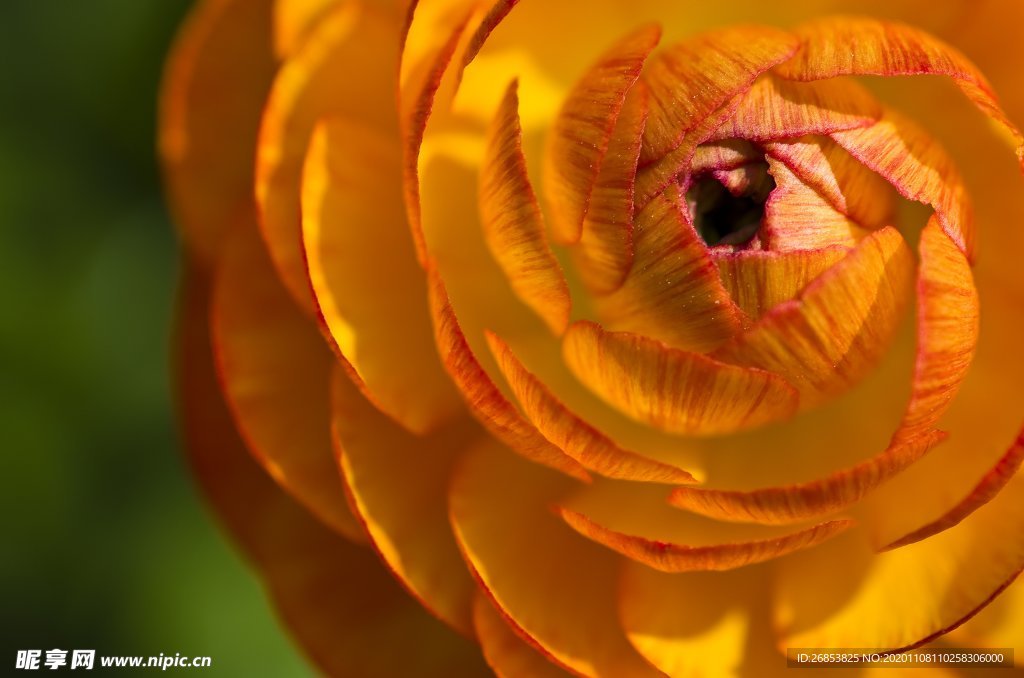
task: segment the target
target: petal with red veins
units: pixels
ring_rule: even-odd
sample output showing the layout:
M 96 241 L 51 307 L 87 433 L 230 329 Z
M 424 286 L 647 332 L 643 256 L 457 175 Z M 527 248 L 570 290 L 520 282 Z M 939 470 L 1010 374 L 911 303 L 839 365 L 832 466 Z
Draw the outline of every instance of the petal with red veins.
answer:
M 613 133 L 594 186 L 578 246 L 573 250 L 574 260 L 585 285 L 596 294 L 608 294 L 621 286 L 633 262 L 633 241 L 634 185 L 642 131 L 647 117 L 648 97 L 646 85 L 641 81 L 630 90 Z
M 348 542 L 329 531 L 287 497 L 255 464 L 236 433 L 216 383 L 206 324 L 207 291 L 195 264 L 187 265 L 177 330 L 178 388 L 184 443 L 191 467 L 206 497 L 237 544 L 260 573 L 280 618 L 302 649 L 325 674 L 383 678 L 420 673 L 449 676 L 483 676 L 488 674 L 477 647 L 432 618 L 394 582 L 371 551 Z M 395 635 L 404 639 L 401 652 L 394 652 Z M 287 299 L 284 289 L 277 293 Z
M 332 427 L 335 450 L 349 497 L 374 546 L 393 573 L 426 608 L 464 635 L 472 636 L 471 606 L 476 586 L 463 565 L 447 519 L 447 491 L 451 472 L 458 458 L 482 432 L 467 416 L 427 436 L 414 436 L 371 407 L 341 370 L 335 370 L 331 391 Z
M 883 553 L 874 553 L 864 540 L 841 539 L 801 553 L 779 564 L 774 616 L 782 647 L 851 647 L 887 649 L 903 649 L 919 646 L 943 635 L 977 613 L 1011 583 L 1024 567 L 1024 542 L 1019 538 L 1024 528 L 1024 476 L 1017 475 L 1004 488 L 1002 492 L 955 527 L 922 541 Z M 835 571 L 843 571 L 844 577 L 835 577 Z
M 671 348 L 658 341 L 637 334 L 608 332 L 595 323 L 580 321 L 571 325 L 564 338 L 563 351 L 567 364 L 579 380 L 601 398 L 632 418 L 670 432 L 703 435 L 733 432 L 788 417 L 795 411 L 798 401 L 796 390 L 778 375 L 759 369 L 726 364 L 703 355 Z
M 880 485 L 909 466 L 944 439 L 945 435 L 939 432 L 931 432 L 892 445 L 881 453 L 852 467 L 835 472 L 823 478 L 804 483 L 745 491 L 692 488 L 676 488 L 670 496 L 670 503 L 677 507 L 719 520 L 765 524 L 789 524 L 822 517 L 852 506 Z
M 581 675 L 648 676 L 659 675 L 640 658 L 626 640 L 616 619 L 614 590 L 620 562 L 614 554 L 572 533 L 547 507 L 574 485 L 570 480 L 522 460 L 489 440 L 462 460 L 452 483 L 450 509 L 455 535 L 473 572 L 503 615 L 559 665 Z
M 893 190 L 884 179 L 869 169 L 829 138 L 811 136 L 787 141 L 775 141 L 764 144 L 766 151 L 783 162 L 803 183 L 813 188 L 825 198 L 833 208 L 856 222 L 859 226 L 871 230 L 893 223 L 895 216 L 895 203 Z
M 827 134 L 835 131 L 869 126 L 882 115 L 882 107 L 867 90 L 851 81 L 840 80 L 806 83 L 799 83 L 774 77 L 769 73 L 759 78 L 741 98 L 735 113 L 713 133 L 710 140 L 741 139 L 752 141 L 768 141 L 810 134 Z
M 715 352 L 712 357 L 727 363 L 761 369 L 780 375 L 799 390 L 801 408 L 811 407 L 857 383 L 879 360 L 895 335 L 909 296 L 914 265 L 913 258 L 901 235 L 891 226 L 867 236 L 843 259 L 811 283 L 798 298 L 777 306 L 766 314 L 750 329 Z
M 211 304 L 212 340 L 225 396 L 240 433 L 254 455 L 272 477 L 310 511 L 340 533 L 358 541 L 365 541 L 365 533 L 350 512 L 330 448 L 330 421 L 326 398 L 333 357 L 314 327 L 298 310 L 274 273 L 253 221 L 242 221 L 229 237 L 217 270 Z
M 684 219 L 677 189 L 673 189 L 656 198 L 636 216 L 634 236 L 634 265 L 622 286 L 612 294 L 593 300 L 599 314 L 612 328 L 641 333 L 679 348 L 701 352 L 711 350 L 736 334 L 745 322 L 744 316 L 726 292 L 705 246 L 692 226 Z
M 731 297 L 745 314 L 756 320 L 779 304 L 793 299 L 813 280 L 845 256 L 849 251 L 843 246 L 830 246 L 822 249 L 781 251 L 756 250 L 729 252 L 712 251 L 712 258 L 718 269 L 724 286 Z
M 257 146 L 255 193 L 260 212 L 260 224 L 273 261 L 288 289 L 304 309 L 313 312 L 313 306 L 303 256 L 300 220 L 301 213 L 300 194 L 303 163 L 313 128 L 321 117 L 331 115 L 345 116 L 386 131 L 397 129 L 392 80 L 397 64 L 398 21 L 396 17 L 357 3 L 344 3 L 332 10 L 315 28 L 297 51 L 285 61 L 276 79 L 265 107 Z M 364 64 L 359 68 L 352 68 L 353 63 Z
M 538 649 L 534 648 L 514 631 L 512 625 L 492 603 L 486 594 L 478 593 L 474 601 L 473 610 L 474 629 L 486 661 L 499 678 L 557 678 L 569 675 L 553 663 Z
M 969 262 L 933 217 L 922 232 L 919 244 L 920 261 L 917 285 L 918 344 L 911 400 L 897 435 L 901 438 L 912 437 L 936 424 L 947 410 L 966 376 L 974 356 L 979 330 L 979 300 Z
M 679 468 L 653 460 L 623 449 L 595 428 L 575 415 L 558 400 L 541 381 L 528 371 L 505 342 L 492 332 L 486 336 L 502 372 L 530 420 L 546 438 L 588 469 L 607 477 L 643 482 L 680 483 L 696 482 L 691 474 Z
M 903 197 L 930 205 L 935 210 L 943 229 L 970 259 L 973 255 L 974 231 L 973 216 L 968 195 L 957 168 L 944 149 L 910 120 L 888 109 L 883 118 L 870 127 L 833 133 L 832 138 L 855 158 L 890 182 Z
M 992 469 L 988 471 L 963 499 L 937 519 L 881 547 L 884 550 L 899 548 L 928 538 L 956 526 L 978 509 L 994 499 L 1013 478 L 1024 462 L 1024 430 Z
M 943 75 L 951 77 L 967 98 L 1001 127 L 1015 146 L 1018 157 L 1024 164 L 1024 138 L 1001 109 L 993 89 L 978 69 L 963 54 L 924 31 L 907 25 L 862 17 L 828 17 L 811 21 L 793 29 L 803 43 L 794 58 L 776 68 L 775 72 L 784 77 L 804 81 L 826 79 L 841 75 Z
M 571 300 L 565 276 L 547 240 L 543 217 L 528 175 L 522 148 L 522 133 L 518 112 L 517 81 L 512 81 L 489 128 L 480 172 L 479 199 L 482 226 L 489 249 L 506 275 L 512 288 L 520 299 L 543 318 L 553 333 L 561 334 L 568 323 L 571 310 Z
M 213 266 L 223 238 L 239 212 L 251 202 L 255 142 L 262 108 L 277 65 L 270 38 L 274 1 L 223 0 L 197 3 L 176 40 L 170 55 L 160 92 L 159 149 L 169 198 L 188 251 L 207 268 Z
M 650 64 L 643 77 L 651 88 L 651 109 L 644 136 L 640 159 L 641 167 L 661 158 L 680 145 L 685 135 L 736 95 L 746 90 L 760 74 L 791 57 L 800 45 L 798 39 L 792 34 L 768 27 L 746 26 L 716 30 L 674 45 L 662 51 Z
M 577 242 L 581 237 L 584 218 L 588 210 L 593 190 L 615 126 L 628 92 L 639 76 L 645 60 L 661 38 L 661 26 L 650 25 L 633 32 L 605 53 L 578 81 L 569 94 L 550 131 L 545 155 L 544 192 L 550 206 L 553 233 L 556 241 L 567 244 Z
M 434 322 L 435 340 L 446 368 L 473 414 L 497 438 L 528 459 L 563 472 L 580 480 L 588 480 L 589 476 L 584 467 L 546 439 L 516 409 L 504 396 L 478 361 L 469 345 L 452 308 L 446 289 L 434 266 L 428 267 L 428 283 L 430 294 L 430 306 Z
M 710 171 L 722 170 L 727 171 L 737 169 L 748 164 L 760 161 L 763 157 L 763 152 L 746 140 L 738 139 L 730 139 L 720 141 L 703 143 L 695 149 L 690 166 L 691 174 L 698 174 Z
M 303 176 L 302 205 L 302 233 L 309 276 L 316 305 L 327 335 L 361 389 L 380 409 L 413 432 L 426 433 L 462 411 L 462 402 L 437 357 L 429 312 L 425 278 L 413 251 L 401 198 L 400 149 L 395 142 L 363 124 L 341 119 L 323 121 L 312 138 Z
M 765 205 L 764 222 L 757 234 L 766 248 L 778 251 L 799 250 L 814 250 L 835 245 L 851 247 L 861 240 L 868 232 L 854 221 L 832 207 L 821 194 L 792 172 L 786 164 L 769 156 L 767 160 L 770 172 L 776 184 Z
M 673 573 L 729 570 L 774 559 L 801 550 L 813 547 L 835 536 L 853 525 L 851 520 L 839 520 L 826 522 L 779 537 L 752 541 L 699 546 L 671 543 L 619 532 L 596 522 L 584 514 L 563 508 L 559 511 L 566 523 L 581 534 L 631 559 L 660 571 Z

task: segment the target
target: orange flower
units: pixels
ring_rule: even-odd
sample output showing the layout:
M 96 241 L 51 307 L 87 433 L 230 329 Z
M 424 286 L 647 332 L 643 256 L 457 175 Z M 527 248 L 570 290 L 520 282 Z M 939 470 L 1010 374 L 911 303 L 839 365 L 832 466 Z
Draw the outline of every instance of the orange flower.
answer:
M 287 626 L 321 669 L 336 675 L 558 675 L 769 675 L 785 669 L 787 647 L 866 648 L 897 652 L 931 642 L 986 647 L 1020 644 L 1024 591 L 1011 583 L 1024 566 L 1024 437 L 1015 395 L 1024 376 L 1019 353 L 1024 287 L 1017 263 L 1024 239 L 1012 225 L 1024 217 L 1024 138 L 1010 120 L 1024 116 L 1017 54 L 1002 54 L 1024 23 L 1021 9 L 956 2 L 922 9 L 917 2 L 709 3 L 703 8 L 649 0 L 586 4 L 504 0 L 205 0 L 196 7 L 170 59 L 163 98 L 160 146 L 185 251 L 179 338 L 181 413 L 189 456 L 213 505 L 263 576 Z M 831 16 L 854 8 L 869 17 Z

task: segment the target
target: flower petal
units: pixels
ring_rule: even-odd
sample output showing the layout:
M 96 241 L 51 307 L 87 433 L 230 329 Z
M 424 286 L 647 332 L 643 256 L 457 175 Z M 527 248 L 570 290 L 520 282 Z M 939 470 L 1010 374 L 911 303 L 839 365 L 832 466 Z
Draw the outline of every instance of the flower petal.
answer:
M 890 182 L 903 197 L 933 206 L 943 229 L 970 259 L 973 255 L 974 231 L 973 216 L 968 195 L 955 164 L 942 148 L 910 120 L 888 109 L 883 118 L 870 127 L 834 133 L 831 137 L 858 160 Z
M 979 332 L 979 300 L 970 266 L 965 256 L 941 228 L 936 218 L 932 217 L 922 232 L 919 244 L 920 262 L 918 276 L 918 344 L 912 396 L 897 436 L 906 439 L 934 426 L 946 411 L 959 390 L 973 359 Z
M 745 314 L 756 320 L 779 304 L 795 298 L 809 283 L 844 257 L 849 250 L 841 246 L 830 246 L 822 249 L 779 251 L 757 250 L 726 252 L 712 251 L 712 258 L 718 269 L 724 286 L 731 297 Z
M 1024 430 L 994 467 L 985 474 L 968 494 L 939 518 L 881 547 L 883 551 L 902 547 L 925 539 L 956 526 L 978 509 L 994 499 L 1013 478 L 1024 462 Z
M 327 408 L 328 378 L 333 358 L 313 325 L 301 314 L 277 279 L 253 221 L 243 221 L 230 235 L 216 273 L 211 308 L 212 340 L 225 396 L 240 433 L 257 460 L 278 483 L 319 518 L 346 537 L 365 542 L 365 533 L 348 508 L 330 445 L 330 416 Z
M 719 520 L 765 524 L 789 524 L 830 515 L 853 505 L 877 487 L 913 463 L 946 437 L 938 431 L 908 439 L 901 443 L 894 443 L 883 452 L 856 465 L 810 482 L 745 491 L 692 488 L 676 488 L 670 496 L 670 503 L 677 507 Z
M 634 186 L 642 132 L 647 118 L 648 104 L 647 86 L 640 80 L 629 92 L 608 145 L 608 150 L 601 164 L 584 221 L 581 238 L 573 252 L 576 265 L 584 284 L 595 294 L 608 294 L 621 286 L 633 262 L 633 238 Z
M 546 438 L 588 469 L 608 477 L 642 482 L 683 483 L 695 482 L 694 477 L 682 469 L 650 459 L 623 449 L 606 436 L 570 411 L 531 373 L 522 364 L 506 343 L 493 333 L 488 333 L 487 339 L 503 374 L 530 420 Z
M 582 76 L 568 96 L 550 132 L 545 156 L 544 193 L 550 205 L 553 233 L 556 241 L 567 244 L 577 242 L 581 237 L 584 218 L 588 210 L 594 186 L 627 93 L 636 81 L 647 57 L 661 38 L 661 26 L 649 25 L 635 31 L 610 49 Z
M 735 113 L 711 135 L 710 140 L 743 139 L 751 141 L 769 141 L 811 134 L 826 134 L 836 131 L 869 126 L 882 115 L 882 107 L 868 91 L 853 81 L 840 80 L 806 83 L 800 83 L 777 78 L 768 73 L 761 76 L 741 97 Z
M 1019 537 L 1024 526 L 1024 476 L 1016 476 L 999 495 L 954 528 L 902 548 L 875 555 L 863 540 L 843 539 L 800 554 L 780 564 L 775 607 L 775 624 L 781 634 L 780 647 L 853 647 L 897 650 L 919 646 L 948 632 L 978 612 L 1014 580 L 1024 566 L 1024 543 Z M 843 577 L 834 576 L 837 569 L 845 573 Z
M 479 201 L 483 230 L 491 252 L 504 272 L 517 296 L 543 318 L 553 333 L 561 335 L 568 323 L 571 310 L 571 300 L 565 276 L 547 241 L 543 217 L 528 176 L 522 149 L 522 133 L 518 112 L 517 81 L 512 81 L 489 128 L 480 174 Z
M 950 634 L 947 638 L 951 643 L 961 647 L 992 648 L 1003 647 L 1014 647 L 1015 651 L 1013 661 L 1018 670 L 1024 667 L 1024 660 L 1020 650 L 1021 640 L 1024 636 L 1024 579 L 1019 578 L 976 616 Z
M 195 5 L 172 49 L 160 91 L 159 150 L 169 199 L 188 251 L 207 268 L 213 266 L 222 240 L 239 212 L 251 201 L 254 151 L 262 106 L 278 63 L 269 38 L 274 0 L 209 0 Z
M 324 673 L 332 675 L 358 675 L 376 678 L 423 673 L 431 675 L 484 676 L 487 672 L 476 647 L 429 616 L 391 579 L 374 554 L 331 533 L 288 498 L 255 464 L 235 431 L 216 383 L 206 324 L 207 288 L 195 264 L 187 265 L 177 332 L 178 386 L 184 443 L 189 461 L 207 499 L 246 556 L 258 568 L 279 615 L 299 645 Z M 393 651 L 396 634 L 403 639 L 402 652 Z M 286 291 L 277 293 L 287 299 Z
M 561 507 L 559 513 L 569 526 L 583 535 L 633 560 L 663 572 L 678 573 L 684 572 L 729 570 L 773 559 L 820 544 L 852 526 L 854 522 L 847 520 L 831 521 L 800 530 L 783 536 L 761 540 L 703 546 L 695 546 L 659 541 L 615 531 L 596 522 L 584 514 Z
M 331 119 L 322 123 L 312 137 L 303 175 L 302 232 L 309 277 L 317 309 L 332 344 L 367 397 L 383 411 L 414 433 L 425 433 L 462 411 L 462 402 L 439 361 L 434 347 L 425 277 L 413 252 L 401 196 L 400 150 L 396 143 L 367 125 L 343 119 Z
M 444 284 L 434 267 L 428 269 L 431 312 L 434 320 L 435 340 L 446 368 L 473 414 L 493 435 L 530 460 L 561 471 L 580 480 L 588 480 L 589 476 L 584 467 L 548 441 L 528 422 L 504 396 L 480 364 L 469 345 L 452 308 Z
M 474 601 L 473 612 L 474 629 L 486 661 L 499 678 L 557 678 L 569 675 L 548 659 L 541 650 L 532 647 L 513 630 L 511 621 L 506 619 L 494 606 L 486 594 L 478 593 Z
M 977 69 L 963 54 L 924 31 L 902 24 L 861 17 L 828 17 L 814 20 L 797 27 L 794 31 L 802 40 L 801 48 L 794 58 L 778 67 L 775 72 L 785 77 L 803 81 L 823 79 L 843 75 L 943 75 L 951 77 L 967 98 L 1001 127 L 1016 147 L 1018 158 L 1024 164 L 1024 138 L 1002 111 L 992 87 Z
M 558 664 L 582 675 L 635 676 L 657 675 L 630 647 L 616 621 L 614 591 L 619 561 L 613 554 L 575 535 L 547 510 L 547 504 L 573 485 L 565 478 L 523 461 L 489 441 L 462 460 L 452 485 L 450 505 L 452 524 L 467 562 L 500 611 Z
M 729 365 L 702 355 L 668 347 L 660 342 L 636 334 L 607 332 L 595 323 L 579 321 L 570 326 L 564 338 L 563 351 L 567 363 L 577 378 L 601 398 L 632 418 L 671 432 L 704 435 L 733 432 L 790 416 L 797 407 L 797 393 L 784 379 L 766 371 Z
M 335 369 L 331 390 L 333 443 L 349 497 L 375 548 L 398 579 L 428 610 L 466 636 L 472 637 L 471 605 L 476 586 L 464 567 L 447 518 L 447 494 L 450 475 L 458 458 L 481 432 L 467 417 L 427 436 L 412 435 L 378 412 L 365 400 L 343 372 Z
M 909 295 L 913 258 L 901 235 L 890 226 L 866 236 L 846 257 L 820 276 L 796 299 L 776 307 L 765 315 L 749 330 L 714 353 L 714 359 L 738 365 L 762 369 L 780 375 L 799 390 L 801 407 L 809 407 L 856 384 L 878 361 L 894 336 Z
M 397 64 L 398 18 L 358 3 L 341 3 L 322 19 L 298 50 L 285 61 L 275 81 L 264 110 L 257 151 L 255 193 L 260 212 L 260 224 L 273 261 L 288 289 L 304 310 L 312 312 L 313 306 L 303 256 L 300 221 L 300 194 L 303 163 L 313 128 L 321 117 L 331 115 L 344 116 L 386 130 L 397 129 L 392 80 Z
M 593 300 L 598 313 L 613 328 L 644 334 L 678 348 L 702 352 L 713 349 L 736 334 L 746 319 L 726 292 L 704 244 L 691 225 L 685 221 L 677 189 L 671 189 L 656 198 L 636 216 L 634 236 L 634 265 L 622 286 L 612 294 Z
M 746 90 L 759 75 L 792 56 L 800 43 L 795 36 L 777 29 L 757 26 L 741 26 L 712 31 L 673 45 L 659 53 L 643 76 L 651 91 L 651 108 L 640 157 L 640 165 L 644 166 L 661 158 L 680 145 L 685 135 L 736 95 Z

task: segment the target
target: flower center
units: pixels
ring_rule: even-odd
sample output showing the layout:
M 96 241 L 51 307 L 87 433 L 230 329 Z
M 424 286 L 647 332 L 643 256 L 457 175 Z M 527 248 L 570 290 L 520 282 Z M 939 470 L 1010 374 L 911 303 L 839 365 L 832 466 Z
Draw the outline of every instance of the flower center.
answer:
M 776 183 L 768 172 L 768 165 L 764 162 L 756 162 L 728 173 L 712 172 L 699 175 L 693 180 L 686 194 L 695 229 L 708 246 L 725 245 L 743 245 L 752 240 L 763 223 L 765 212 L 765 204 Z

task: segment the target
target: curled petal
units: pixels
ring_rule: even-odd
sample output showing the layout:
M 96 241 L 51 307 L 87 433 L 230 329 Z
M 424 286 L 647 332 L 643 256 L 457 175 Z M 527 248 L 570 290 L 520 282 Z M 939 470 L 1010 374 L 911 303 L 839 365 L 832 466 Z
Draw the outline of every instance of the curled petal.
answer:
M 331 389 L 332 428 L 334 449 L 349 498 L 373 545 L 398 580 L 432 613 L 464 635 L 472 637 L 471 606 L 476 587 L 463 565 L 448 522 L 446 506 L 448 485 L 454 464 L 481 430 L 466 417 L 428 435 L 413 435 L 376 410 L 362 395 L 340 368 L 334 370 Z
M 596 294 L 607 294 L 621 286 L 632 265 L 634 252 L 633 245 L 634 186 L 642 132 L 646 121 L 648 106 L 647 86 L 641 80 L 631 89 L 622 109 L 593 189 L 580 240 L 573 252 L 576 265 L 585 284 Z
M 532 422 L 545 437 L 590 470 L 608 477 L 642 482 L 687 483 L 696 482 L 692 474 L 673 466 L 652 460 L 621 448 L 606 436 L 570 411 L 532 374 L 525 368 L 506 343 L 492 333 L 487 334 L 488 341 L 502 371 L 521 405 Z
M 726 364 L 702 355 L 668 347 L 660 342 L 636 334 L 606 332 L 599 325 L 581 320 L 571 325 L 564 338 L 563 351 L 567 363 L 577 378 L 601 398 L 632 418 L 670 432 L 704 435 L 738 431 L 790 416 L 797 407 L 798 397 L 795 389 L 779 376 L 762 370 Z
M 797 27 L 794 31 L 802 41 L 801 48 L 794 58 L 778 67 L 775 72 L 785 77 L 804 81 L 824 79 L 842 75 L 943 75 L 951 77 L 967 98 L 1001 127 L 1016 147 L 1018 157 L 1024 164 L 1024 138 L 1001 109 L 991 86 L 977 68 L 960 52 L 923 31 L 903 24 L 859 17 L 829 17 L 812 21 Z
M 669 195 L 660 195 L 637 215 L 635 225 L 635 263 L 621 288 L 609 295 L 594 300 L 599 313 L 615 328 L 641 333 L 680 348 L 702 352 L 713 349 L 736 334 L 745 321 L 744 316 L 726 292 L 705 246 L 692 226 L 685 221 L 677 191 L 672 189 Z
M 731 297 L 745 314 L 756 320 L 779 304 L 793 299 L 813 280 L 845 256 L 849 252 L 844 246 L 830 246 L 822 249 L 782 251 L 753 250 L 730 252 L 713 252 L 712 257 L 718 269 L 724 286 Z
M 713 358 L 729 363 L 763 369 L 783 377 L 800 391 L 801 407 L 810 406 L 856 384 L 877 362 L 892 340 L 909 297 L 913 258 L 901 235 L 890 226 L 866 236 L 846 257 L 820 276 L 796 299 L 778 306 L 766 314 L 749 330 L 714 353 Z
M 657 541 L 612 530 L 594 521 L 586 515 L 562 507 L 559 512 L 566 523 L 581 534 L 638 562 L 664 572 L 678 573 L 683 572 L 729 570 L 773 559 L 817 545 L 852 527 L 853 521 L 837 520 L 824 523 L 779 537 L 753 541 L 703 546 L 693 546 Z
M 363 392 L 379 408 L 414 433 L 426 433 L 462 411 L 462 402 L 435 354 L 424 276 L 411 245 L 400 193 L 400 149 L 391 139 L 364 124 L 342 119 L 324 121 L 313 135 L 303 174 L 302 207 L 302 235 L 309 278 L 320 319 L 334 348 Z
M 943 229 L 969 258 L 973 257 L 974 229 L 972 211 L 966 189 L 955 165 L 944 149 L 912 122 L 890 109 L 881 120 L 869 127 L 835 133 L 831 137 L 859 161 L 888 180 L 903 197 L 930 205 L 935 210 Z
M 517 81 L 512 81 L 490 126 L 480 173 L 479 201 L 483 230 L 491 252 L 505 273 L 516 295 L 542 317 L 554 333 L 561 334 L 567 325 L 571 309 L 571 300 L 565 276 L 547 241 L 542 214 L 528 176 L 522 149 L 522 135 L 518 112 Z
M 262 232 L 272 259 L 288 290 L 306 311 L 314 311 L 305 265 L 301 237 L 301 175 L 306 152 L 314 127 L 321 117 L 331 115 L 343 116 L 389 131 L 395 128 L 394 97 L 390 77 L 397 69 L 397 56 L 391 48 L 397 37 L 397 20 L 382 11 L 357 3 L 346 3 L 335 6 L 316 26 L 299 48 L 286 60 L 278 74 L 264 109 L 257 150 L 255 188 Z M 353 69 L 352 63 L 368 63 L 369 67 Z
M 243 221 L 229 237 L 216 274 L 211 307 L 211 335 L 224 394 L 241 434 L 256 459 L 278 483 L 319 518 L 346 537 L 365 542 L 365 534 L 348 507 L 330 448 L 330 423 L 326 399 L 332 356 L 313 325 L 298 310 L 277 278 L 253 222 Z
M 699 488 L 676 488 L 670 496 L 670 504 L 705 516 L 722 520 L 763 524 L 790 524 L 831 514 L 849 507 L 862 499 L 870 492 L 917 460 L 946 437 L 938 431 L 892 445 L 882 453 L 852 467 L 835 472 L 824 478 L 806 483 L 744 491 L 719 490 Z
M 749 90 L 742 95 L 735 111 L 712 135 L 710 140 L 741 139 L 752 141 L 770 141 L 810 134 L 828 134 L 836 131 L 869 126 L 882 115 L 882 107 L 868 91 L 852 81 L 836 80 L 807 83 L 799 83 L 774 77 L 769 73 L 759 78 Z
M 661 38 L 661 27 L 652 25 L 640 29 L 628 36 L 602 56 L 578 82 L 568 96 L 551 130 L 545 156 L 544 188 L 546 196 L 550 202 L 553 231 L 556 241 L 567 244 L 577 242 L 581 237 L 583 224 L 600 167 L 608 150 L 610 140 L 628 91 L 635 83 L 646 59 Z
M 662 52 L 651 63 L 644 77 L 651 89 L 651 111 L 644 135 L 640 159 L 641 167 L 659 159 L 680 145 L 685 135 L 736 95 L 746 90 L 759 75 L 792 56 L 799 44 L 796 37 L 780 30 L 766 27 L 749 26 L 729 28 L 707 33 L 690 40 L 673 45 Z
M 896 549 L 920 541 L 956 526 L 978 509 L 994 499 L 1014 477 L 1024 461 L 1024 430 L 993 468 L 989 470 L 962 500 L 948 510 L 939 518 L 883 546 L 882 550 Z
M 491 602 L 486 594 L 478 593 L 473 604 L 473 618 L 475 634 L 488 664 L 500 678 L 564 678 L 567 674 L 547 658 L 542 649 L 532 647 L 527 639 L 521 638 L 513 628 L 515 624 L 507 619 Z
M 435 340 L 446 368 L 473 414 L 491 433 L 528 459 L 563 472 L 580 480 L 589 480 L 589 475 L 584 467 L 546 439 L 516 409 L 504 396 L 475 357 L 458 322 L 443 282 L 432 265 L 428 270 L 428 284 L 430 295 L 430 306 L 434 322 Z

